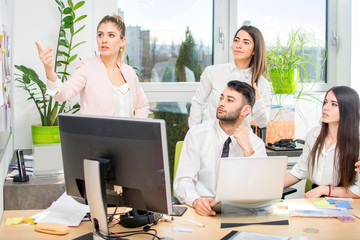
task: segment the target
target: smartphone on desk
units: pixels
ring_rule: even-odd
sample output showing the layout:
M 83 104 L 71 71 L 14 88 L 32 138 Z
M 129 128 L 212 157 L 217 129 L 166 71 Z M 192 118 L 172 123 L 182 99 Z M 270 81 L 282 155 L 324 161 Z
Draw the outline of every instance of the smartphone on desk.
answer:
M 173 206 L 173 213 L 169 215 L 172 216 L 182 216 L 185 212 L 187 209 L 187 207 L 183 206 Z

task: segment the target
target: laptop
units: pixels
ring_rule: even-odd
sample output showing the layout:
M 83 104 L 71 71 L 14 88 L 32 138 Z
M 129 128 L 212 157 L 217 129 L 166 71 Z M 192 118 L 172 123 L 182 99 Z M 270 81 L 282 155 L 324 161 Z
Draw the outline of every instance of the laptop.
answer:
M 281 199 L 284 185 L 284 179 L 286 172 L 288 157 L 286 156 L 277 156 L 273 157 L 251 158 L 244 157 L 230 158 L 222 158 L 220 159 L 217 183 L 215 198 L 211 205 L 216 212 L 220 212 L 221 208 L 221 201 L 224 201 L 237 204 L 246 207 L 260 207 L 264 205 L 269 204 L 275 200 Z

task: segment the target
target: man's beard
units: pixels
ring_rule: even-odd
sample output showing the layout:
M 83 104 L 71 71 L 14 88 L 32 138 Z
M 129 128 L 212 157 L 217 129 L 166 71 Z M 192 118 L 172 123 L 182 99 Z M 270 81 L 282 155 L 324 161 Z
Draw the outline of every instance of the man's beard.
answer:
M 242 105 L 239 109 L 229 112 L 227 111 L 225 115 L 220 115 L 217 111 L 216 115 L 217 119 L 221 121 L 228 122 L 233 122 L 237 120 L 239 118 L 241 110 L 242 110 Z

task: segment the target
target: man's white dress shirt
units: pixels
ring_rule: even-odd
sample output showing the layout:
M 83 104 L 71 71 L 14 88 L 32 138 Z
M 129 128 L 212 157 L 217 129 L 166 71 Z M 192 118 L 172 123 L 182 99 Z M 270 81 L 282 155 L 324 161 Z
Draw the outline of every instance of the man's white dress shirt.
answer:
M 223 146 L 229 136 L 221 128 L 217 119 L 214 119 L 195 126 L 189 130 L 186 135 L 182 149 L 174 182 L 174 192 L 175 196 L 181 203 L 185 203 L 191 206 L 194 200 L 200 197 L 214 197 L 215 195 L 218 171 L 219 161 L 221 157 Z M 254 152 L 254 154 L 250 157 L 262 157 L 267 156 L 264 142 L 259 138 L 249 129 L 250 139 Z M 231 135 L 231 139 L 229 157 L 243 157 L 244 155 L 243 151 L 237 143 L 235 138 Z
M 339 182 L 339 177 L 338 173 L 334 169 L 334 163 L 337 167 L 338 162 L 338 158 L 335 159 L 335 150 L 336 144 L 332 145 L 326 152 L 325 147 L 320 151 L 320 155 L 318 160 L 318 164 L 315 164 L 312 176 L 308 170 L 308 166 L 309 156 L 316 140 L 320 133 L 321 127 L 319 126 L 310 130 L 307 135 L 305 140 L 305 144 L 302 155 L 300 156 L 299 160 L 296 165 L 292 168 L 291 173 L 294 176 L 300 179 L 310 179 L 314 183 L 318 185 L 325 185 L 338 186 Z M 352 184 L 349 188 L 350 191 L 359 196 L 360 194 L 359 188 L 357 184 L 358 180 L 358 173 L 357 175 L 356 182 Z M 316 159 L 318 156 L 319 152 L 317 152 Z
M 199 124 L 201 121 L 203 109 L 206 109 L 204 115 L 204 121 L 214 119 L 216 118 L 216 111 L 221 94 L 226 87 L 228 82 L 232 80 L 237 80 L 251 84 L 252 74 L 252 67 L 244 70 L 238 70 L 234 62 L 229 63 L 207 66 L 201 76 L 200 84 L 192 100 L 192 105 L 190 110 L 189 127 Z M 262 128 L 266 126 L 269 120 L 270 114 L 270 86 L 268 81 L 262 76 L 258 80 L 258 87 L 261 97 L 260 99 L 256 101 L 252 109 L 252 113 L 247 116 L 243 123 L 244 126 L 250 127 L 250 123 L 252 119 L 256 122 L 258 126 Z

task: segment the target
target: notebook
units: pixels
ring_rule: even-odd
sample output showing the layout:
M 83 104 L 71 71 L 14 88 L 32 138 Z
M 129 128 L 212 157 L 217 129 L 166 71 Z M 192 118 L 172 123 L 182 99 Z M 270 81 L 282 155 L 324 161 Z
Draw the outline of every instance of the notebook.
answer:
M 284 179 L 286 171 L 288 156 L 276 156 L 274 157 L 252 158 L 243 157 L 233 158 L 222 158 L 220 159 L 217 183 L 215 198 L 211 205 L 215 210 L 219 210 L 219 202 L 224 201 L 239 204 L 246 206 L 259 206 L 281 198 L 283 191 L 284 183 Z

